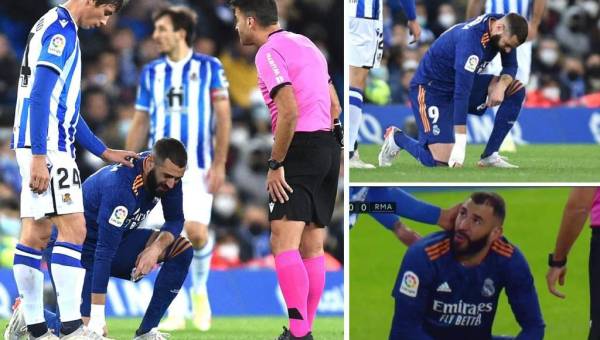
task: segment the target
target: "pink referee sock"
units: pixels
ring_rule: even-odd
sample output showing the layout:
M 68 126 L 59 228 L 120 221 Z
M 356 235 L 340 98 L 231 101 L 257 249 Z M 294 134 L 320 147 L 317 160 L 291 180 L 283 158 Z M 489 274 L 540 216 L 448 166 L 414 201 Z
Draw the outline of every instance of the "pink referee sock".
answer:
M 280 287 L 288 309 L 289 323 L 290 331 L 294 337 L 301 337 L 307 334 L 310 330 L 307 318 L 307 303 L 309 291 L 309 281 L 306 269 L 298 250 L 290 250 L 281 253 L 275 257 L 275 266 Z
M 312 258 L 303 260 L 308 276 L 309 283 L 309 287 L 307 304 L 308 318 L 308 326 L 310 331 L 312 331 L 312 326 L 317 310 L 318 305 L 325 286 L 325 257 L 322 255 Z

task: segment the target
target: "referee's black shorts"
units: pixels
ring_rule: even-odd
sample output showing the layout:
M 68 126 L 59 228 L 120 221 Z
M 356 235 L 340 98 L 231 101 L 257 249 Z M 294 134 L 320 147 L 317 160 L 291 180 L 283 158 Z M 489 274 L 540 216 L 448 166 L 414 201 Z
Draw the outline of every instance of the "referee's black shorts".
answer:
M 336 199 L 340 165 L 341 149 L 332 132 L 328 131 L 317 131 L 315 132 L 295 132 L 294 136 L 283 163 L 286 181 L 293 190 L 292 194 L 288 194 L 289 200 L 283 204 L 269 200 L 269 220 L 279 220 L 285 218 L 292 221 L 303 221 L 307 223 L 313 223 L 322 228 L 330 223 Z

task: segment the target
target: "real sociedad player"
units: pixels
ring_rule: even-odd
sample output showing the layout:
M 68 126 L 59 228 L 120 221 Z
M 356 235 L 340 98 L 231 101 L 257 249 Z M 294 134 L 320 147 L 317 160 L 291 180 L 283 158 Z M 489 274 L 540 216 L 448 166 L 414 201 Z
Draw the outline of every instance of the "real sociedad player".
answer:
M 503 237 L 503 224 L 506 212 L 504 200 L 498 194 L 477 192 L 472 194 L 463 204 L 456 219 L 454 231 L 438 232 L 421 239 L 409 248 L 403 259 L 392 294 L 395 299 L 395 308 L 389 340 L 429 340 L 502 339 L 543 340 L 545 326 L 542 317 L 540 307 L 531 272 L 523 254 Z M 516 337 L 494 337 L 491 332 L 500 294 L 504 289 L 521 330 Z
M 110 276 L 128 280 L 137 281 L 150 272 L 157 263 L 163 263 L 154 284 L 154 291 L 143 319 L 133 339 L 141 340 L 166 340 L 166 334 L 157 331 L 156 327 L 185 280 L 192 258 L 192 247 L 190 242 L 180 235 L 184 222 L 181 179 L 185 173 L 187 162 L 187 154 L 183 145 L 175 139 L 166 138 L 157 140 L 151 152 L 142 153 L 132 169 L 118 165 L 103 167 L 83 183 L 83 190 L 87 235 L 84 243 L 81 262 L 85 270 L 85 282 L 82 295 L 81 311 L 88 328 L 100 335 L 106 335 L 105 305 L 108 282 Z M 15 310 L 5 333 L 5 339 L 16 340 L 25 335 L 22 303 Z M 162 206 L 165 222 L 160 230 L 142 229 L 138 228 L 159 201 Z M 56 324 L 53 314 L 46 312 L 47 324 Z M 52 271 L 55 281 L 57 274 L 52 266 Z
M 153 38 L 163 56 L 146 64 L 140 76 L 136 105 L 136 110 L 126 142 L 126 148 L 139 151 L 163 137 L 176 138 L 184 144 L 188 153 L 188 168 L 183 180 L 185 224 L 183 229 L 194 247 L 194 257 L 190 270 L 192 286 L 190 294 L 193 314 L 192 324 L 201 331 L 209 331 L 211 324 L 211 311 L 207 287 L 214 240 L 209 231 L 213 197 L 224 181 L 231 125 L 231 111 L 228 92 L 229 85 L 220 61 L 214 57 L 194 52 L 192 48 L 197 24 L 197 15 L 192 9 L 181 6 L 170 6 L 158 10 L 153 17 L 154 25 Z M 159 328 L 167 331 L 185 328 L 186 303 L 184 299 L 185 294 L 181 294 L 170 307 L 168 318 L 160 324 Z M 146 219 L 146 227 L 160 226 L 164 223 L 159 205 Z
M 371 69 L 379 67 L 383 53 L 384 42 L 383 37 L 383 0 L 349 0 L 348 43 L 350 47 L 348 55 L 350 84 L 349 93 L 349 113 L 348 118 L 349 136 L 349 168 L 371 169 L 376 167 L 361 160 L 358 151 L 358 136 L 363 114 L 362 110 L 367 77 Z M 407 26 L 417 42 L 421 33 L 421 29 L 416 19 L 415 0 L 401 0 L 400 3 L 408 19 Z
M 270 196 L 269 213 L 271 232 L 271 242 L 278 280 L 288 311 L 290 330 L 285 329 L 278 339 L 312 339 L 312 327 L 325 282 L 324 243 L 326 234 L 325 227 L 330 223 L 336 199 L 340 166 L 342 137 L 339 116 L 341 109 L 337 95 L 329 77 L 327 62 L 319 48 L 307 37 L 280 29 L 276 0 L 231 0 L 241 44 L 258 46 L 258 50 L 255 58 L 259 84 L 264 100 L 270 111 L 274 141 L 268 166 L 266 188 Z
M 448 209 L 443 209 L 423 201 L 417 199 L 403 189 L 392 187 L 350 187 L 350 201 L 353 206 L 354 210 L 350 212 L 349 223 L 351 229 L 356 222 L 359 214 L 358 210 L 361 203 L 371 203 L 375 202 L 384 203 L 393 203 L 395 206 L 395 212 L 368 212 L 376 221 L 387 229 L 393 232 L 402 243 L 409 246 L 422 237 L 416 231 L 412 230 L 401 221 L 401 217 L 428 224 L 441 226 L 444 230 L 452 230 L 460 204 Z
M 483 159 L 497 152 L 504 138 L 509 132 L 517 118 L 525 95 L 524 85 L 514 78 L 518 68 L 515 49 L 527 39 L 528 25 L 526 19 L 514 12 L 506 15 L 490 14 L 482 15 L 470 21 L 453 26 L 442 34 L 425 54 L 410 85 L 410 94 L 412 107 L 419 130 L 419 141 L 412 139 L 395 126 L 391 126 L 386 130 L 384 143 L 379 154 L 379 166 L 391 166 L 393 159 L 403 148 L 422 164 L 429 167 L 439 166 L 462 167 L 465 158 L 467 139 L 467 113 L 482 115 L 488 107 L 500 105 L 495 120 L 493 130 L 481 158 Z M 500 76 L 481 74 L 487 65 L 499 52 L 501 56 L 503 68 Z M 517 167 L 504 161 L 502 168 Z
M 104 26 L 111 15 L 119 11 L 127 0 L 70 0 L 50 10 L 36 22 L 29 33 L 20 71 L 20 78 L 11 146 L 15 151 L 22 179 L 22 188 L 20 197 L 22 226 L 20 239 L 15 251 L 13 271 L 28 329 L 33 338 L 56 338 L 49 332 L 43 316 L 43 274 L 41 270 L 41 251 L 50 235 L 52 223 L 58 226 L 58 239 L 51 260 L 56 275 L 54 283 L 62 321 L 61 334 L 67 338 L 94 336 L 83 327 L 79 307 L 81 293 L 85 272 L 80 263 L 81 247 L 86 234 L 80 176 L 75 159 L 75 140 L 96 156 L 108 161 L 132 166 L 129 158 L 138 156 L 133 152 L 109 149 L 93 134 L 80 114 L 81 80 L 81 52 L 77 32 L 80 27 L 86 29 Z

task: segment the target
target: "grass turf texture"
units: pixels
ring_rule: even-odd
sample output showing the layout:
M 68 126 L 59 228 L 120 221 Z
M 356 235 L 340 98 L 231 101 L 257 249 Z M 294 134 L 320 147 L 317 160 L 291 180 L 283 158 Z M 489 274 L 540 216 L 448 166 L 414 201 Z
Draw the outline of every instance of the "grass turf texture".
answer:
M 422 165 L 403 149 L 393 162 L 391 167 L 366 170 L 362 169 L 351 169 L 350 182 L 533 182 L 595 182 L 599 181 L 598 169 L 600 169 L 600 149 L 598 145 L 566 145 L 562 144 L 548 145 L 529 145 L 517 146 L 517 153 L 500 153 L 509 157 L 509 162 L 521 167 L 517 169 L 479 168 L 476 164 L 485 145 L 467 145 L 466 159 L 464 168 L 458 169 L 451 169 L 446 167 L 428 168 Z M 369 163 L 378 165 L 377 159 L 380 149 L 380 145 L 362 145 L 359 149 L 361 159 Z
M 207 340 L 238 340 L 275 339 L 282 331 L 282 325 L 287 326 L 287 320 L 282 317 L 219 317 L 212 320 L 212 329 L 208 332 L 200 332 L 192 327 L 191 322 L 188 322 L 188 327 L 186 330 L 167 332 L 171 335 L 170 339 L 175 340 L 194 340 L 198 339 Z M 314 329 L 313 333 L 316 338 L 324 340 L 343 340 L 343 318 L 339 317 L 317 317 L 315 321 Z M 117 318 L 111 318 L 107 320 L 109 331 L 109 337 L 116 340 L 128 339 L 132 339 L 142 319 L 131 318 L 127 319 Z M 3 319 L 0 323 L 2 332 L 3 332 L 8 321 Z
M 568 270 L 565 287 L 558 287 L 568 297 L 564 300 L 555 297 L 548 292 L 545 279 L 547 268 L 547 254 L 553 250 L 563 208 L 569 192 L 568 188 L 545 188 L 543 189 L 493 189 L 505 198 L 507 205 L 507 217 L 504 225 L 505 235 L 510 241 L 521 249 L 527 259 L 533 274 L 546 327 L 545 340 L 587 339 L 589 301 L 588 288 L 587 259 L 589 249 L 590 231 L 587 224 L 569 256 Z M 350 233 L 350 334 L 351 340 L 387 339 L 393 313 L 393 300 L 391 293 L 402 258 L 407 248 L 391 233 L 367 215 L 361 215 Z M 520 329 L 511 311 L 504 292 L 502 292 L 493 330 L 495 335 L 516 335 Z M 443 207 L 448 207 L 464 200 L 473 189 L 466 191 L 443 191 L 435 193 L 415 193 L 416 197 Z M 439 230 L 439 227 L 420 224 L 403 218 L 406 224 L 423 235 Z

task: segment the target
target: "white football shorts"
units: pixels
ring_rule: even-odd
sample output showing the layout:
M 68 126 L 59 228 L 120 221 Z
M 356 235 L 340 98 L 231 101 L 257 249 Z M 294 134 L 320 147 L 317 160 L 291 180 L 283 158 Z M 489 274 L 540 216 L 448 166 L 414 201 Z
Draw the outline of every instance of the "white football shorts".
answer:
M 83 201 L 81 185 L 81 179 L 77 165 L 75 161 L 71 156 L 69 152 L 64 152 L 52 150 L 47 151 L 47 164 L 49 169 L 50 181 L 47 191 L 42 194 L 36 194 L 32 192 L 29 186 L 30 180 L 30 170 L 32 158 L 32 154 L 31 149 L 23 148 L 15 149 L 20 172 L 22 178 L 21 201 L 21 218 L 31 217 L 38 219 L 49 216 L 83 212 Z
M 383 24 L 381 20 L 377 20 L 361 18 L 349 17 L 349 65 L 356 67 L 360 67 L 371 68 L 378 67 L 382 58 L 383 52 Z

